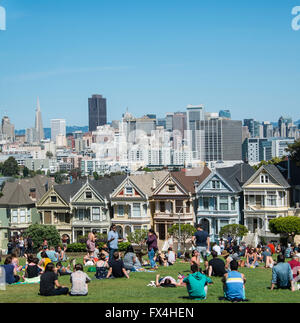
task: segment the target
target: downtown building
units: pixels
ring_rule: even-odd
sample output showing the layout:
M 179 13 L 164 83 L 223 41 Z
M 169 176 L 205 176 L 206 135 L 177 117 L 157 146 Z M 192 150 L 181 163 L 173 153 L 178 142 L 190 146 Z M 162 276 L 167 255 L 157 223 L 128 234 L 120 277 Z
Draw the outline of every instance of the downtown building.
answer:
M 101 95 L 92 95 L 92 97 L 88 99 L 89 122 L 89 130 L 90 132 L 98 130 L 97 129 L 97 127 L 107 124 L 107 100 Z

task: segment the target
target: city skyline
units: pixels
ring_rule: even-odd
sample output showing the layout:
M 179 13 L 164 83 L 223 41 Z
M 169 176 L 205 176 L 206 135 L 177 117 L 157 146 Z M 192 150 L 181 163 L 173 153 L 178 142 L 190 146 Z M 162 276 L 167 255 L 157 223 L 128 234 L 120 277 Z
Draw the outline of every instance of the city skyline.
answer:
M 102 93 L 107 99 L 108 121 L 116 120 L 128 108 L 133 115 L 152 113 L 162 116 L 171 111 L 181 111 L 189 104 L 204 104 L 208 111 L 231 110 L 233 120 L 252 118 L 260 120 L 270 120 L 270 114 L 280 116 L 282 110 L 296 120 L 300 119 L 298 99 L 300 65 L 297 54 L 300 48 L 300 33 L 291 28 L 293 16 L 291 12 L 296 2 L 288 0 L 275 5 L 270 1 L 244 1 L 240 3 L 233 1 L 208 3 L 203 1 L 190 0 L 189 5 L 180 0 L 160 2 L 156 1 L 141 3 L 135 0 L 106 2 L 91 0 L 87 3 L 78 4 L 70 10 L 69 2 L 47 1 L 40 3 L 30 0 L 23 3 L 17 0 L 2 0 L 7 13 L 7 29 L 0 34 L 1 43 L 0 60 L 0 113 L 9 115 L 18 129 L 32 126 L 30 111 L 34 111 L 36 96 L 40 97 L 44 125 L 48 125 L 53 118 L 65 118 L 68 124 L 87 125 L 86 100 L 93 93 Z M 101 14 L 102 20 L 95 19 Z M 98 43 L 93 39 L 102 39 Z M 23 116 L 19 111 L 25 111 Z

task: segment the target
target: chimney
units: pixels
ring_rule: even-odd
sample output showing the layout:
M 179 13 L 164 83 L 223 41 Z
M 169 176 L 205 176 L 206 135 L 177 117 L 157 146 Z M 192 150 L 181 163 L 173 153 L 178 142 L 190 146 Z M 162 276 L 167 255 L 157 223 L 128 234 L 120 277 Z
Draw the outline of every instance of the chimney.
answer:
M 31 188 L 30 190 L 30 194 L 29 195 L 32 200 L 36 200 L 36 189 L 35 188 Z
M 153 178 L 152 190 L 155 190 L 157 186 L 157 182 L 155 178 Z

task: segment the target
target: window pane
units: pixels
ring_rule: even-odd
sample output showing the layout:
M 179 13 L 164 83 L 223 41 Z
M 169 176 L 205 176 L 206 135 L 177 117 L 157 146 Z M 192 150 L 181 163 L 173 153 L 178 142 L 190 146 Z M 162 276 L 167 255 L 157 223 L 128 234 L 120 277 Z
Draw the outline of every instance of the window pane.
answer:
M 134 203 L 133 206 L 133 217 L 140 217 L 141 215 L 141 211 L 140 204 Z

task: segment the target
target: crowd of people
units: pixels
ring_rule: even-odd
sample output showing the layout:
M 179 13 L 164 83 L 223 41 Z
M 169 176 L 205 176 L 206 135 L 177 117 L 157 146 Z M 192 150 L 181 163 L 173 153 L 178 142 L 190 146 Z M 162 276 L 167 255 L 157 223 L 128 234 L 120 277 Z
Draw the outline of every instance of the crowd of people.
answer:
M 229 236 L 226 240 L 220 239 L 219 243 L 211 244 L 209 234 L 198 224 L 197 230 L 192 239 L 193 250 L 182 254 L 173 250 L 173 246 L 169 242 L 167 251 L 160 252 L 158 248 L 158 241 L 156 233 L 151 229 L 145 242 L 148 250 L 148 260 L 140 254 L 136 254 L 133 246 L 129 245 L 125 253 L 119 252 L 119 243 L 123 241 L 118 235 L 116 226 L 113 224 L 108 235 L 107 243 L 98 248 L 97 244 L 96 233 L 90 232 L 86 244 L 87 253 L 83 258 L 82 263 L 76 263 L 77 259 L 68 259 L 66 255 L 67 244 L 55 247 L 49 246 L 46 238 L 34 255 L 33 250 L 34 245 L 31 238 L 18 237 L 10 241 L 8 247 L 8 254 L 2 266 L 5 274 L 7 284 L 26 283 L 40 283 L 39 295 L 44 296 L 68 295 L 75 296 L 88 296 L 88 285 L 93 279 L 100 280 L 124 278 L 129 279 L 132 272 L 154 272 L 161 266 L 173 266 L 177 261 L 190 265 L 190 274 L 186 276 L 180 273 L 176 279 L 170 276 L 161 277 L 158 273 L 154 282 L 148 286 L 163 287 L 186 287 L 190 299 L 202 300 L 207 298 L 208 286 L 213 283 L 211 277 L 220 277 L 223 284 L 224 299 L 235 302 L 247 301 L 245 289 L 246 279 L 245 275 L 238 270 L 242 267 L 255 268 L 259 267 L 272 270 L 272 276 L 270 289 L 289 289 L 293 291 L 298 290 L 298 282 L 300 278 L 300 245 L 288 244 L 286 248 L 280 244 L 276 245 L 272 244 L 252 246 L 241 243 L 240 244 Z M 71 289 L 59 283 L 59 276 L 70 276 Z M 24 256 L 26 260 L 25 266 L 21 266 L 19 260 Z M 90 278 L 84 271 L 95 272 L 94 277 Z M 274 260 L 276 253 L 278 259 Z M 69 261 L 68 265 L 63 264 Z

